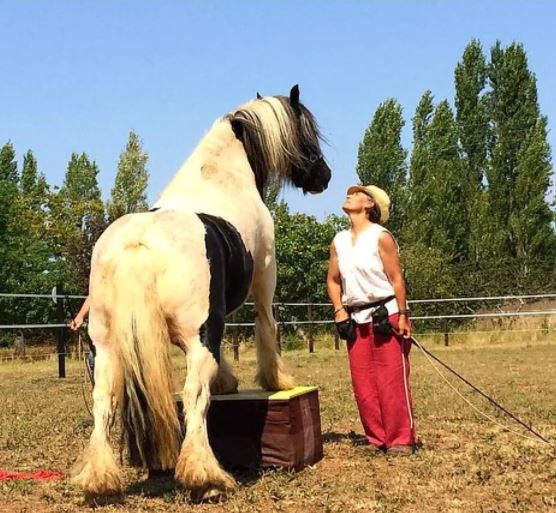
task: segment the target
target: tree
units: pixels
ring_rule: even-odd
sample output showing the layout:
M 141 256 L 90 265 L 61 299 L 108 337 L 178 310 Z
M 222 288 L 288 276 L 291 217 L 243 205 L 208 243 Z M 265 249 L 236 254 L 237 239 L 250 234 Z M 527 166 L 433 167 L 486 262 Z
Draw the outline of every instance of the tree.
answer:
M 146 211 L 148 207 L 146 199 L 146 190 L 149 176 L 146 166 L 148 159 L 148 155 L 143 151 L 141 142 L 136 132 L 130 131 L 128 141 L 125 149 L 120 155 L 116 177 L 114 186 L 111 192 L 111 197 L 107 209 L 110 222 L 127 213 Z
M 14 275 L 14 292 L 25 293 L 36 293 L 50 290 L 55 283 L 52 268 L 52 262 L 49 242 L 45 236 L 48 226 L 47 208 L 49 195 L 49 188 L 44 176 L 38 172 L 37 160 L 29 149 L 24 156 L 19 187 L 19 193 L 14 206 L 14 216 L 12 220 L 13 246 L 15 253 L 15 262 L 17 269 Z M 12 322 L 47 322 L 52 311 L 51 305 L 41 299 L 29 299 L 24 302 L 14 301 L 11 318 Z
M 401 131 L 405 123 L 402 113 L 402 108 L 396 100 L 391 98 L 382 103 L 377 109 L 370 124 L 365 133 L 358 150 L 357 176 L 362 184 L 373 184 L 385 189 L 391 198 L 392 215 L 387 227 L 397 234 L 405 223 L 405 214 L 407 198 L 407 170 L 406 161 L 407 151 L 401 146 Z
M 420 297 L 432 293 L 454 293 L 453 287 L 458 283 L 453 274 L 453 264 L 466 259 L 468 252 L 468 225 L 465 206 L 465 169 L 459 153 L 457 125 L 447 101 L 442 101 L 434 108 L 432 94 L 427 90 L 422 97 L 413 120 L 414 145 L 410 166 L 410 199 L 411 217 L 407 225 L 407 232 L 402 250 L 412 297 Z M 432 287 L 428 282 L 434 275 L 438 281 L 438 287 Z M 426 267 L 422 265 L 423 260 L 427 262 Z
M 15 284 L 17 264 L 17 260 L 16 241 L 19 234 L 13 232 L 17 225 L 14 221 L 16 217 L 18 199 L 19 195 L 18 186 L 18 176 L 17 163 L 15 155 L 15 151 L 12 144 L 8 142 L 0 149 L 0 288 L 4 291 L 12 291 Z
M 513 193 L 516 208 L 510 213 L 510 221 L 509 226 L 513 236 L 516 256 L 525 263 L 525 276 L 531 271 L 527 267 L 534 265 L 535 260 L 542 259 L 553 259 L 556 255 L 556 242 L 552 224 L 554 220 L 554 216 L 546 200 L 547 193 L 550 187 L 550 177 L 552 172 L 550 147 L 547 141 L 546 118 L 541 116 L 538 121 L 523 142 L 517 157 L 517 171 Z
M 457 124 L 463 159 L 467 170 L 467 183 L 465 183 L 465 192 L 467 199 L 465 205 L 470 229 L 469 238 L 469 257 L 476 262 L 481 258 L 484 241 L 488 236 L 490 226 L 488 217 L 485 213 L 486 201 L 483 182 L 487 163 L 487 146 L 489 130 L 488 105 L 488 97 L 485 93 L 488 66 L 480 42 L 473 39 L 467 46 L 463 54 L 462 59 L 457 65 L 455 71 L 455 85 L 456 93 L 455 100 Z
M 482 185 L 487 156 L 488 124 L 488 107 L 485 95 L 485 90 L 487 74 L 487 66 L 480 42 L 476 40 L 472 40 L 465 49 L 461 62 L 457 64 L 455 71 L 455 84 L 456 94 L 455 98 L 456 116 L 463 157 L 473 174 L 473 187 L 479 189 Z
M 517 246 L 516 233 L 509 223 L 516 208 L 521 208 L 521 200 L 516 197 L 519 162 L 521 150 L 524 143 L 538 124 L 540 115 L 537 100 L 536 79 L 528 68 L 527 58 L 522 45 L 515 43 L 504 49 L 498 41 L 491 50 L 491 59 L 488 74 L 491 91 L 489 97 L 489 112 L 493 129 L 489 144 L 490 162 L 487 169 L 488 187 L 488 212 L 493 224 L 493 236 L 489 242 L 491 258 L 515 258 L 517 254 Z M 524 182 L 527 171 L 522 165 L 521 174 Z
M 330 244 L 338 231 L 346 226 L 344 219 L 333 216 L 328 217 L 324 222 L 320 223 L 314 217 L 299 213 L 290 213 L 286 202 L 280 202 L 274 211 L 276 242 L 276 257 L 278 265 L 277 286 L 276 296 L 279 301 L 326 301 L 326 276 Z
M 432 222 L 431 213 L 430 197 L 432 193 L 431 184 L 427 177 L 431 164 L 429 136 L 429 129 L 434 109 L 432 93 L 427 90 L 422 96 L 412 119 L 413 129 L 413 148 L 410 161 L 408 194 L 409 200 L 409 211 L 411 215 L 403 230 L 403 240 L 409 243 L 414 243 L 425 240 L 429 237 L 430 226 Z
M 427 188 L 430 192 L 430 197 L 432 212 L 431 219 L 429 244 L 433 247 L 440 249 L 447 255 L 451 255 L 454 261 L 465 261 L 468 257 L 468 240 L 469 228 L 467 204 L 467 188 L 468 178 L 465 167 L 459 153 L 457 126 L 448 102 L 444 100 L 438 104 L 429 128 L 430 167 L 425 176 L 430 184 Z
M 70 159 L 63 184 L 57 194 L 52 195 L 50 204 L 51 216 L 51 236 L 54 246 L 54 253 L 57 258 L 58 277 L 65 283 L 67 290 L 82 292 L 88 289 L 88 283 L 92 250 L 97 239 L 105 228 L 104 207 L 97 181 L 98 169 L 95 161 L 91 162 L 85 152 L 78 156 L 75 152 Z

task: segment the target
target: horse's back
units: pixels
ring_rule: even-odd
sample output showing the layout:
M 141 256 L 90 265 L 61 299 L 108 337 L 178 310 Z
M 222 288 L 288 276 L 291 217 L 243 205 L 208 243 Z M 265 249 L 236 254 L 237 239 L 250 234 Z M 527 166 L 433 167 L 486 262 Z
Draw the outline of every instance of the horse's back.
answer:
M 254 261 L 251 252 L 247 249 L 239 232 L 232 224 L 218 216 L 197 213 L 184 209 L 158 209 L 153 211 L 126 215 L 114 222 L 104 233 L 95 247 L 91 280 L 94 285 L 95 276 L 110 274 L 110 268 L 120 265 L 130 265 L 133 251 L 139 248 L 146 249 L 150 257 L 150 267 L 143 272 L 155 274 L 159 299 L 170 309 L 195 302 L 196 306 L 203 304 L 210 309 L 219 308 L 226 314 L 239 308 L 248 297 L 252 281 Z

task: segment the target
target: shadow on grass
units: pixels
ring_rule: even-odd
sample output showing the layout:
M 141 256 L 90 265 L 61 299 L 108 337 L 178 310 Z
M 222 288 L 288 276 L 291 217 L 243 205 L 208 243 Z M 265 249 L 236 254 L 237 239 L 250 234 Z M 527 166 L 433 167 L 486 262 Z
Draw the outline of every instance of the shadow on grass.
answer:
M 124 495 L 152 497 L 174 497 L 182 494 L 187 493 L 174 478 L 174 474 L 171 469 L 166 471 L 150 471 L 149 475 L 146 479 L 130 484 L 126 489 Z M 240 486 L 253 486 L 263 475 L 274 471 L 270 469 L 264 469 L 260 467 L 251 467 L 247 468 L 226 468 L 227 471 L 231 473 Z
M 358 445 L 362 443 L 366 440 L 364 436 L 358 434 L 351 430 L 347 433 L 343 433 L 332 431 L 325 432 L 322 436 L 323 443 L 334 443 L 349 442 L 353 445 Z

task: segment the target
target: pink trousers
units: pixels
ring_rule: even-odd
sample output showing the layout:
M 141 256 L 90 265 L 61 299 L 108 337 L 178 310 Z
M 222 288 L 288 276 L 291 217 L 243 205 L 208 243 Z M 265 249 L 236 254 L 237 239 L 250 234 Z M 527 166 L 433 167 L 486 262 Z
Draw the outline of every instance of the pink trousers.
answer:
M 348 353 L 354 394 L 366 437 L 370 443 L 383 448 L 389 448 L 396 445 L 413 445 L 416 440 L 415 428 L 413 420 L 413 407 L 409 382 L 410 370 L 408 355 L 411 347 L 411 341 L 391 335 L 374 334 L 371 323 L 356 325 L 356 340 L 352 343 L 348 343 Z M 389 317 L 392 323 L 397 326 L 398 314 Z

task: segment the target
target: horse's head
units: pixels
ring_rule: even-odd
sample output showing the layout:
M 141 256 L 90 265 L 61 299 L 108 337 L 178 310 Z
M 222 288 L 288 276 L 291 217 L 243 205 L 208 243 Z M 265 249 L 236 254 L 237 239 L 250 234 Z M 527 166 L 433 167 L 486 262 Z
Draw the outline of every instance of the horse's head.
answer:
M 278 180 L 291 183 L 305 192 L 314 193 L 323 192 L 327 187 L 331 177 L 331 171 L 324 158 L 320 145 L 321 139 L 318 126 L 312 114 L 299 100 L 299 88 L 296 84 L 291 90 L 289 97 L 283 96 L 261 97 L 258 93 L 256 98 L 228 116 L 237 137 L 242 141 L 256 180 L 257 187 L 261 194 L 273 174 Z

